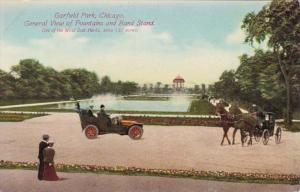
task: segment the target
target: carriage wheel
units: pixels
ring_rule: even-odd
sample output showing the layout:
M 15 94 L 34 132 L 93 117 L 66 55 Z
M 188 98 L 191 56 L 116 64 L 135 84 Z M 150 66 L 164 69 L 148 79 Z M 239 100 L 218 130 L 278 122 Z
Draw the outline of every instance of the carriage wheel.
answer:
M 259 142 L 261 138 L 261 136 L 257 135 L 254 136 L 256 142 Z
M 276 144 L 279 144 L 281 140 L 282 130 L 279 126 L 276 130 L 275 136 L 275 140 Z
M 269 140 L 270 134 L 268 130 L 266 128 L 263 132 L 262 136 L 263 140 L 263 144 L 266 145 L 267 145 L 267 144 Z
M 130 127 L 128 133 L 129 137 L 134 140 L 137 140 L 141 138 L 143 134 L 143 128 L 141 126 L 137 125 L 134 125 Z
M 85 136 L 89 139 L 93 139 L 97 138 L 98 134 L 98 128 L 94 125 L 87 125 L 84 130 L 84 132 Z

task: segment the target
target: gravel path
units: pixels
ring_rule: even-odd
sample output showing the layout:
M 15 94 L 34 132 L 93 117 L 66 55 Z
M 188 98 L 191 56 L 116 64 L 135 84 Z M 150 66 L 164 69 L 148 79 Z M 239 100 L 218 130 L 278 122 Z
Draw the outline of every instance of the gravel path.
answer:
M 296 192 L 300 190 L 300 185 L 256 184 L 240 183 L 223 182 L 199 180 L 176 178 L 168 178 L 144 176 L 129 176 L 107 175 L 102 175 L 87 173 L 58 173 L 58 176 L 62 178 L 62 180 L 53 182 L 39 181 L 36 178 L 36 171 L 22 170 L 0 170 L 0 192 L 58 192 L 62 191 L 79 192 L 105 191 L 110 192 L 169 192 L 187 192 L 191 191 L 216 192 L 230 192 L 234 191 L 245 192 L 253 192 L 251 191 L 260 192 Z
M 81 130 L 78 114 L 72 113 L 61 113 L 32 119 L 17 123 L 0 123 L 0 159 L 4 160 L 19 161 L 37 161 L 38 145 L 41 135 L 45 133 L 50 134 L 55 142 L 54 146 L 57 154 L 55 158 L 56 162 L 63 163 L 96 164 L 110 166 L 131 166 L 147 168 L 186 169 L 249 172 L 282 173 L 291 173 L 300 175 L 300 133 L 283 132 L 282 141 L 280 145 L 276 145 L 273 137 L 267 146 L 254 142 L 253 146 L 247 147 L 241 147 L 239 140 L 239 132 L 237 135 L 238 144 L 233 146 L 230 145 L 220 146 L 222 134 L 221 128 L 207 127 L 169 126 L 145 126 L 143 139 L 137 141 L 133 141 L 127 136 L 120 136 L 115 134 L 101 135 L 98 139 L 92 140 L 86 139 Z

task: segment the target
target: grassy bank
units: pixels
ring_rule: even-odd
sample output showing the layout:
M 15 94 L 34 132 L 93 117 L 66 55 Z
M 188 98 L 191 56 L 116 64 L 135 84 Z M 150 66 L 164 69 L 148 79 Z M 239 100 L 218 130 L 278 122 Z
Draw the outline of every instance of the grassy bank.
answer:
M 204 99 L 197 99 L 199 100 L 194 100 L 192 101 L 188 111 L 188 113 L 193 114 L 210 115 L 214 115 L 215 113 L 215 107 L 210 103 L 206 100 Z
M 35 106 L 20 107 L 16 107 L 10 108 L 0 109 L 0 111 L 20 111 L 37 112 L 63 112 L 63 110 L 62 109 L 58 109 L 57 110 L 58 106 L 57 104 L 53 104 L 49 105 Z M 71 111 L 70 109 L 69 111 Z
M 224 171 L 199 171 L 192 169 L 188 170 L 168 169 L 158 169 L 130 167 L 119 166 L 113 167 L 108 166 L 92 165 L 68 164 L 56 164 L 55 166 L 57 171 L 62 172 L 87 173 L 106 174 L 127 175 L 150 176 L 168 177 L 185 178 L 208 180 L 224 181 L 233 182 L 251 183 L 272 184 L 299 184 L 300 179 L 300 175 L 286 174 L 255 173 L 226 172 Z M 36 170 L 38 164 L 29 162 L 16 162 L 6 161 L 0 160 L 0 169 L 23 169 Z
M 59 101 L 61 100 L 53 99 L 8 99 L 10 100 L 1 99 L 0 102 L 0 106 L 12 105 L 25 104 L 41 103 L 46 102 L 54 102 Z
M 48 114 L 42 113 L 29 114 L 15 113 L 1 113 L 0 111 L 0 122 L 17 122 L 24 121 L 24 120 L 33 118 L 47 115 Z
M 148 116 L 134 116 L 126 115 L 122 117 L 125 120 L 130 120 L 139 122 L 144 124 L 145 125 L 153 125 L 172 126 L 200 126 L 213 127 L 220 126 L 219 123 L 219 119 L 210 117 L 210 116 L 198 118 L 185 116 L 183 117 L 161 117 L 157 116 L 152 117 Z

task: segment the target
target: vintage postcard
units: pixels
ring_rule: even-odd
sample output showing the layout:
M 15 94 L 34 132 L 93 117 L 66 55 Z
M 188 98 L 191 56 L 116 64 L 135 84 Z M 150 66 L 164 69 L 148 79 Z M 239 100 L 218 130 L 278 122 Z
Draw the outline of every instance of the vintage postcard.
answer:
M 293 192 L 300 191 L 300 8 L 299 0 L 269 0 L 265 1 L 243 0 L 155 1 L 149 0 L 108 1 L 92 0 L 0 0 L 0 192 L 63 191 L 79 192 L 84 191 L 125 191 L 132 192 L 155 191 L 161 192 L 170 191 L 280 191 Z

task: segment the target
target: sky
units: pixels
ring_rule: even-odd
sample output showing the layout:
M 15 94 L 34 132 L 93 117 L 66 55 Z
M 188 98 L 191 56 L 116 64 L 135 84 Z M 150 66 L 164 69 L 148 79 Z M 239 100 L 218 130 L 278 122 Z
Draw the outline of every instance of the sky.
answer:
M 202 83 L 209 84 L 217 81 L 223 71 L 237 68 L 239 64 L 238 57 L 244 53 L 253 54 L 253 49 L 250 45 L 243 43 L 245 35 L 240 28 L 243 19 L 246 14 L 252 11 L 256 12 L 269 2 L 265 1 L 168 1 L 161 2 L 155 1 L 116 1 L 112 2 L 96 1 L 26 1 L 0 1 L 0 69 L 8 71 L 12 65 L 16 65 L 21 59 L 32 58 L 39 60 L 43 65 L 52 67 L 59 71 L 68 68 L 85 68 L 98 74 L 100 79 L 106 74 L 114 81 L 120 80 L 125 81 L 135 81 L 141 84 L 160 82 L 170 84 L 175 76 L 180 74 L 186 81 L 187 87 Z M 79 25 L 79 21 L 84 24 L 90 22 L 102 22 L 102 26 L 89 26 Z M 63 26 L 51 26 L 52 21 L 61 22 Z M 131 22 L 132 25 L 124 26 L 122 22 Z M 139 20 L 147 25 L 137 26 Z M 72 28 L 75 32 L 66 31 L 65 28 Z M 86 31 L 90 29 L 98 29 L 98 32 Z M 117 22 L 108 26 L 107 22 Z M 46 26 L 41 25 L 42 22 L 47 22 Z M 103 30 L 113 30 L 104 33 Z M 121 18 L 107 18 L 117 16 Z M 60 31 L 50 31 L 55 29 Z

